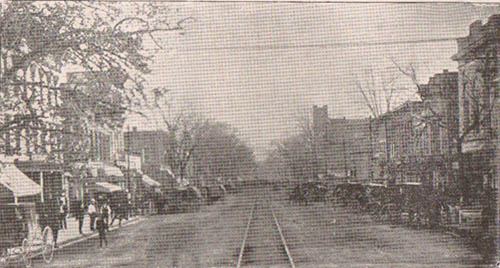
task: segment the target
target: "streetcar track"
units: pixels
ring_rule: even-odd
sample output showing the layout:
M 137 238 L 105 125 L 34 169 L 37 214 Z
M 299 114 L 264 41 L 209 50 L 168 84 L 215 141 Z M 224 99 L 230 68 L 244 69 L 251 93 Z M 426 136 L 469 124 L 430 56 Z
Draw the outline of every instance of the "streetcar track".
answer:
M 267 216 L 271 216 L 273 228 L 277 233 L 279 237 L 280 244 L 275 246 L 279 249 L 274 249 L 286 256 L 286 262 L 291 266 L 289 267 L 295 268 L 294 261 L 288 246 L 281 227 L 271 204 L 271 200 L 264 200 L 268 202 L 267 206 L 264 204 L 258 204 L 261 203 L 257 200 L 255 200 L 249 213 L 244 235 L 239 252 L 236 267 L 239 268 L 247 265 L 247 262 L 252 262 L 248 260 L 248 255 L 254 254 L 254 248 L 248 245 L 249 243 L 249 237 L 252 231 L 252 227 L 263 227 L 263 225 L 258 225 L 257 223 L 256 214 L 256 210 L 268 210 Z M 280 259 L 276 256 L 275 262 L 283 262 L 285 259 Z M 257 216 L 261 218 L 265 217 L 267 213 Z M 263 218 L 260 223 L 265 223 Z M 268 215 L 269 211 L 271 215 Z M 260 205 L 262 207 L 257 207 Z

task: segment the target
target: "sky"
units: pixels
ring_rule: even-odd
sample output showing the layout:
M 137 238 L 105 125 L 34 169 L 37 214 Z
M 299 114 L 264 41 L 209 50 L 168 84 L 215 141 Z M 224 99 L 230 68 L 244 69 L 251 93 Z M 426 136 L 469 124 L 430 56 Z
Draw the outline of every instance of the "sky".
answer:
M 410 64 L 416 65 L 419 80 L 425 84 L 431 76 L 446 69 L 454 72 L 458 65 L 449 58 L 457 51 L 455 38 L 468 35 L 469 24 L 478 19 L 485 19 L 492 14 L 500 13 L 500 6 L 491 4 L 485 5 L 461 3 L 422 4 L 370 3 L 219 3 L 183 2 L 167 4 L 177 18 L 194 17 L 181 33 L 167 33 L 168 46 L 156 54 L 148 81 L 149 88 L 162 86 L 169 89 L 170 106 L 194 111 L 210 119 L 228 123 L 238 130 L 240 138 L 254 148 L 258 159 L 262 159 L 271 141 L 285 138 L 296 133 L 297 118 L 310 112 L 313 105 L 328 105 L 329 117 L 361 118 L 369 116 L 369 111 L 356 85 L 356 81 L 368 81 L 368 70 L 372 69 L 376 77 L 382 79 L 397 74 L 391 59 L 403 66 Z M 149 111 L 146 118 L 135 115 L 129 117 L 126 124 L 141 129 L 161 128 L 159 111 Z M 410 89 L 401 91 L 395 98 L 393 106 L 415 97 L 411 84 L 401 76 L 396 83 L 398 87 Z M 405 42 L 436 39 L 442 40 L 437 42 Z

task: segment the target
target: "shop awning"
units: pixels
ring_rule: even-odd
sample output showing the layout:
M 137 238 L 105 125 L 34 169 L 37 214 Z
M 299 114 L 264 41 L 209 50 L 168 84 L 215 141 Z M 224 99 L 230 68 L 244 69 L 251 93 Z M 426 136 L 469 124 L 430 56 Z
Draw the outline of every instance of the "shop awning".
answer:
M 386 185 L 385 184 L 375 183 L 369 183 L 368 186 L 375 187 L 386 187 Z
M 92 176 L 97 177 L 98 177 L 100 172 L 102 172 L 104 176 L 124 177 L 123 173 L 121 171 L 118 167 L 109 165 L 102 162 L 91 162 L 87 165 L 91 170 Z
M 161 185 L 160 183 L 154 180 L 148 176 L 144 174 L 142 177 L 142 181 L 147 185 L 151 187 L 160 187 Z
M 0 166 L 0 183 L 13 193 L 14 197 L 19 197 L 36 195 L 41 193 L 42 189 L 38 184 L 33 181 L 22 172 L 13 164 L 4 164 Z
M 118 185 L 106 182 L 97 182 L 95 183 L 98 191 L 110 193 L 120 191 L 122 191 L 122 188 L 119 186 Z
M 400 185 L 404 185 L 417 186 L 421 186 L 423 184 L 419 182 L 405 182 Z
M 476 139 L 478 140 L 473 140 L 464 142 L 462 146 L 462 152 L 465 153 L 473 153 L 478 152 L 482 150 L 486 149 L 486 143 L 485 141 L 481 139 Z
M 106 175 L 107 176 L 124 177 L 124 176 L 120 169 L 117 167 L 105 165 L 104 167 L 104 171 Z

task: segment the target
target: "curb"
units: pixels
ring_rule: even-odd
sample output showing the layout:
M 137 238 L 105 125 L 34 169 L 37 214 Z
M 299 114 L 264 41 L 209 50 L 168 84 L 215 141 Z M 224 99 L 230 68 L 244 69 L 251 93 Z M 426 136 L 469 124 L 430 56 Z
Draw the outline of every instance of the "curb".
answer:
M 71 245 L 82 242 L 87 240 L 98 236 L 98 232 L 94 232 L 87 235 L 80 235 L 76 237 L 72 238 L 69 239 L 62 242 L 58 243 L 59 247 L 58 248 L 54 248 L 54 253 L 59 251 Z M 124 223 L 122 223 L 121 227 L 117 225 L 110 227 L 108 232 L 110 232 L 124 227 L 138 223 L 144 220 L 146 218 L 144 217 L 136 217 Z M 34 258 L 38 257 L 42 255 L 42 249 L 41 248 L 34 250 L 31 252 L 32 256 L 30 257 Z

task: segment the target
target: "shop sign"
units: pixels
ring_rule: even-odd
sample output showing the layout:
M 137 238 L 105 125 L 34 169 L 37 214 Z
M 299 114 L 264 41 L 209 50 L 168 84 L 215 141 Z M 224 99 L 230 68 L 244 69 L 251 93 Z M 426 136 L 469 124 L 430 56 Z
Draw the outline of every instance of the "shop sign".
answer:
M 464 143 L 462 147 L 462 152 L 465 153 L 471 153 L 479 151 L 483 149 L 485 144 L 484 141 L 485 140 L 472 140 L 474 141 L 469 141 Z

